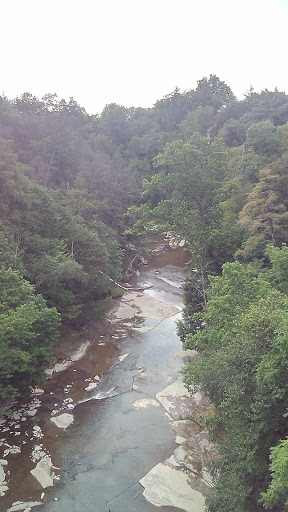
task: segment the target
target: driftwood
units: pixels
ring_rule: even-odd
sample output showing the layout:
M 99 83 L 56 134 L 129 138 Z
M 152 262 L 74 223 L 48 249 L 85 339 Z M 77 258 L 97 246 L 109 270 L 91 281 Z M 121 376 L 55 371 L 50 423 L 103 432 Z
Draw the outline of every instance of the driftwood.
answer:
M 104 273 L 102 271 L 98 270 L 98 272 L 102 274 L 105 277 L 111 282 L 115 285 L 121 289 L 122 289 L 126 291 L 144 291 L 144 290 L 149 288 L 153 286 L 145 287 L 126 287 L 120 284 L 112 279 Z

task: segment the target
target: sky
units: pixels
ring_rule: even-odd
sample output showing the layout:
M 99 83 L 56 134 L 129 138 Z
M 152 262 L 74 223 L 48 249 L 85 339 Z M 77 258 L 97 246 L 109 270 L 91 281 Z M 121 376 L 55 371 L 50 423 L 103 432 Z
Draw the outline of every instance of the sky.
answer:
M 229 85 L 238 99 L 252 86 L 257 93 L 266 88 L 270 90 L 277 88 L 288 93 L 287 47 L 288 0 L 76 0 L 1 0 L 0 61 L 0 91 L 10 99 L 29 91 L 39 98 L 47 93 L 57 93 L 59 99 L 72 97 L 91 114 L 101 113 L 106 104 L 115 103 L 129 107 L 152 107 L 155 102 L 171 92 L 178 86 L 181 91 L 195 89 L 200 78 L 214 74 Z

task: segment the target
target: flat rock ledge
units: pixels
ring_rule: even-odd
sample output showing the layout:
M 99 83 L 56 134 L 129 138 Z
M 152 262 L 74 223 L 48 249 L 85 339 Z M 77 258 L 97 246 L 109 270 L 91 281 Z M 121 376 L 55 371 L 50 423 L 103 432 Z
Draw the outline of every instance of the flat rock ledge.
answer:
M 30 512 L 32 507 L 39 506 L 37 505 L 42 505 L 42 502 L 22 502 L 18 501 L 13 503 L 12 507 L 11 507 L 6 511 L 9 512 L 17 512 L 21 511 L 26 512 Z
M 217 456 L 217 449 L 209 440 L 207 430 L 202 427 L 199 416 L 212 411 L 212 405 L 202 393 L 198 392 L 191 396 L 185 387 L 181 379 L 178 380 L 157 394 L 157 399 L 167 411 L 171 420 L 171 425 L 176 436 L 175 441 L 179 445 L 171 456 L 165 462 L 161 462 L 153 468 L 140 480 L 140 484 L 145 488 L 143 494 L 147 500 L 157 507 L 164 506 L 176 507 L 187 512 L 205 512 L 205 497 L 212 491 L 212 479 L 207 468 L 210 461 Z
M 55 416 L 49 419 L 59 428 L 61 428 L 65 430 L 74 420 L 74 416 L 72 414 L 68 413 L 64 413 L 57 416 Z
M 146 295 L 141 292 L 130 291 L 123 296 L 120 302 L 110 314 L 110 321 L 113 323 L 123 322 L 127 328 L 128 326 L 137 332 L 144 333 L 153 328 L 166 318 L 173 316 L 179 313 L 179 308 L 168 304 L 154 297 Z M 151 283 L 148 283 L 147 287 L 149 288 Z M 145 324 L 145 319 L 149 321 L 149 322 Z M 141 286 L 145 287 L 145 283 Z

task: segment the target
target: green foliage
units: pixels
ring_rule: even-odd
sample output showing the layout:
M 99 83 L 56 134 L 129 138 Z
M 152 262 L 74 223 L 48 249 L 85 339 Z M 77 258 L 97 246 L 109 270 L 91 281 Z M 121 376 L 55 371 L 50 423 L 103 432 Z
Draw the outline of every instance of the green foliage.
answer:
M 45 301 L 41 295 L 35 295 L 34 288 L 15 271 L 10 268 L 6 270 L 1 266 L 0 271 L 0 389 L 0 395 L 2 400 L 28 391 L 29 387 L 38 383 L 44 376 L 44 371 L 52 356 L 53 345 L 58 335 L 59 316 L 55 308 L 48 308 Z
M 203 136 L 209 136 L 212 128 L 215 122 L 215 117 L 213 108 L 210 106 L 203 106 L 192 112 L 188 113 L 184 121 L 179 124 L 179 130 L 181 134 L 183 134 L 184 139 L 187 140 L 196 132 Z
M 215 75 L 210 74 L 209 78 L 205 77 L 197 82 L 197 87 L 195 93 L 199 106 L 211 106 L 217 113 L 222 107 L 226 106 L 235 99 L 235 97 L 230 87 L 226 83 L 222 81 Z
M 159 155 L 155 161 L 156 165 L 166 169 L 162 174 L 155 176 L 145 191 L 146 197 L 151 198 L 151 194 L 160 193 L 161 200 L 167 200 L 169 205 L 166 217 L 174 231 L 180 236 L 184 237 L 198 254 L 202 254 L 210 237 L 211 228 L 216 227 L 220 220 L 220 214 L 218 206 L 224 198 L 223 187 L 223 181 L 225 177 L 226 163 L 226 151 L 224 146 L 218 139 L 211 144 L 206 139 L 196 134 L 185 143 L 180 140 L 166 145 L 164 153 Z M 163 208 L 160 200 L 154 210 L 155 215 L 162 214 Z
M 280 250 L 271 246 L 266 250 L 272 264 L 271 269 L 261 273 L 256 265 L 243 266 L 239 262 L 224 264 L 222 276 L 210 277 L 211 290 L 206 311 L 201 314 L 202 326 L 186 335 L 184 346 L 188 348 L 195 348 L 201 351 L 202 356 L 188 365 L 184 370 L 186 385 L 193 390 L 199 386 L 217 406 L 217 415 L 210 420 L 210 427 L 217 433 L 220 429 L 226 434 L 225 441 L 221 445 L 222 456 L 215 464 L 215 494 L 207 501 L 209 512 L 236 510 L 240 512 L 253 510 L 261 512 L 261 492 L 265 498 L 266 507 L 276 512 L 283 510 L 283 497 L 286 487 L 281 480 L 279 494 L 276 493 L 277 484 L 271 485 L 271 500 L 265 492 L 269 484 L 269 452 L 287 433 L 287 382 L 288 346 L 287 339 L 288 317 L 288 300 L 286 295 L 275 289 L 274 284 L 277 279 L 277 288 L 281 289 L 281 284 L 287 280 L 287 272 L 280 273 L 280 260 L 286 261 L 286 247 Z M 274 482 L 280 477 L 277 472 Z M 195 322 L 200 317 L 196 313 Z
M 187 112 L 187 108 L 190 102 L 188 97 L 185 95 L 180 93 L 179 87 L 176 87 L 172 93 L 165 95 L 164 98 L 156 102 L 153 113 L 156 119 L 162 130 L 166 131 L 170 131 L 174 130 L 177 126 L 185 117 Z
M 264 155 L 268 158 L 278 156 L 280 148 L 279 145 L 280 142 L 275 129 L 271 121 L 267 120 L 256 124 L 252 124 L 247 131 L 246 144 L 252 148 L 256 152 L 254 153 Z
M 241 250 L 238 251 L 237 256 L 242 257 L 248 257 L 259 248 L 263 252 L 267 243 L 271 242 L 276 246 L 286 241 L 288 221 L 288 214 L 286 197 L 284 192 L 287 185 L 287 175 L 283 176 L 282 170 L 278 169 L 273 170 L 269 168 L 258 171 L 258 181 L 254 186 L 251 192 L 248 194 L 247 201 L 239 215 L 239 220 L 240 224 L 249 228 L 251 235 L 245 243 Z M 257 244 L 250 243 L 256 240 Z
M 288 506 L 288 438 L 280 441 L 280 443 L 276 446 L 271 448 L 271 452 L 270 459 L 271 459 L 270 470 L 272 474 L 272 481 L 266 493 L 262 494 L 262 501 L 266 509 L 270 509 L 279 503 L 283 503 L 283 510 L 286 510 Z
M 237 120 L 232 119 L 225 123 L 219 132 L 219 136 L 224 140 L 225 144 L 229 147 L 233 147 L 242 145 L 245 141 L 246 137 L 246 125 Z
M 244 230 L 240 225 L 235 225 L 236 215 L 230 221 L 227 214 L 228 206 L 227 200 L 230 189 L 226 184 L 227 160 L 228 155 L 225 145 L 218 139 L 211 141 L 196 133 L 186 142 L 179 140 L 166 144 L 164 152 L 155 159 L 155 166 L 160 171 L 149 180 L 143 180 L 143 196 L 147 202 L 137 210 L 140 217 L 135 226 L 141 225 L 148 227 L 155 224 L 162 230 L 167 229 L 172 230 L 176 237 L 185 239 L 189 246 L 191 253 L 191 265 L 193 271 L 186 284 L 186 308 L 184 323 L 179 323 L 178 331 L 183 337 L 182 328 L 185 332 L 192 325 L 189 319 L 191 309 L 195 307 L 198 312 L 199 300 L 202 305 L 206 303 L 206 283 L 208 273 L 218 273 L 225 261 L 233 259 L 233 254 L 242 242 Z
M 273 266 L 269 269 L 268 274 L 269 279 L 273 286 L 278 289 L 282 292 L 288 295 L 288 248 L 286 244 L 282 244 L 282 248 L 271 245 L 268 245 L 265 252 Z

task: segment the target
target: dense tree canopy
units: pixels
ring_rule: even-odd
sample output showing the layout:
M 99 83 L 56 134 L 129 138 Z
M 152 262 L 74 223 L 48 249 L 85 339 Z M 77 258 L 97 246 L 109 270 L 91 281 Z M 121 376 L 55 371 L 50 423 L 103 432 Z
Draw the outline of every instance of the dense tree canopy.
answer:
M 211 294 L 206 311 L 202 317 L 205 327 L 192 334 L 186 335 L 185 348 L 197 348 L 203 356 L 187 366 L 184 373 L 187 384 L 192 387 L 200 386 L 217 406 L 217 414 L 209 419 L 214 435 L 225 434 L 221 446 L 222 456 L 215 465 L 214 470 L 221 472 L 216 482 L 216 494 L 210 500 L 208 509 L 212 512 L 233 510 L 237 511 L 263 510 L 261 503 L 274 503 L 273 511 L 285 511 L 285 484 L 274 500 L 276 484 L 275 476 L 269 491 L 265 494 L 269 480 L 269 449 L 280 444 L 283 451 L 283 444 L 287 431 L 287 386 L 288 346 L 287 341 L 288 307 L 287 295 L 281 292 L 273 286 L 276 273 L 278 277 L 277 287 L 282 288 L 282 282 L 287 281 L 287 265 L 280 278 L 277 268 L 283 259 L 287 262 L 287 247 L 278 251 L 270 245 L 268 253 L 272 261 L 272 268 L 263 273 L 253 265 L 244 266 L 237 262 L 224 264 L 222 276 L 210 278 L 211 286 Z
M 56 308 L 48 308 L 45 301 L 41 295 L 36 295 L 33 286 L 21 277 L 18 272 L 10 268 L 6 270 L 1 265 L 0 270 L 0 344 L 1 348 L 0 355 L 0 396 L 2 400 L 17 395 L 18 391 L 27 392 L 28 388 L 38 383 L 43 377 L 45 368 L 51 359 L 53 344 L 58 334 L 59 320 Z

